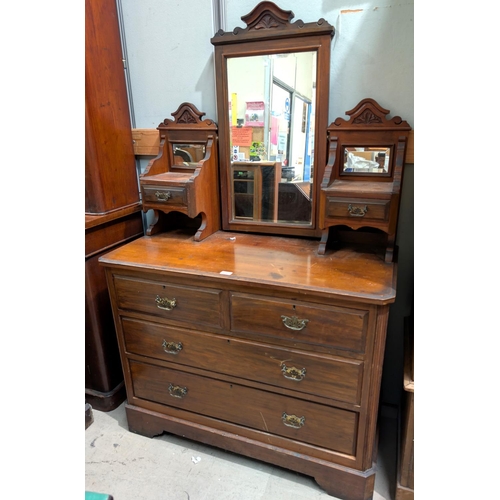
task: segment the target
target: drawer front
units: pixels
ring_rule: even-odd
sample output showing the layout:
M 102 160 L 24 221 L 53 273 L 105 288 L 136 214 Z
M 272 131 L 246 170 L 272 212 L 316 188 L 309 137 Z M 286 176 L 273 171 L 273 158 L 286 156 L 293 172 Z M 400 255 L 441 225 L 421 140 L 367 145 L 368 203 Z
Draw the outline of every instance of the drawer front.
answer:
M 359 405 L 363 372 L 363 362 L 356 360 L 346 360 L 338 357 L 314 355 L 299 351 L 281 349 L 277 347 L 216 335 L 194 332 L 129 318 L 122 318 L 122 325 L 127 352 L 215 372 L 297 391 L 306 397 L 311 394 Z
M 223 323 L 221 291 L 173 285 L 160 282 L 143 280 L 119 276 L 114 276 L 114 282 L 117 299 L 117 304 L 120 309 L 142 312 L 169 320 L 174 324 L 187 324 L 193 327 L 197 325 L 221 328 Z
M 373 220 L 381 222 L 388 222 L 389 218 L 390 200 L 369 200 L 327 197 L 326 206 L 326 216 L 329 217 L 358 220 L 364 219 L 369 220 Z
M 232 331 L 250 334 L 255 333 L 271 337 L 285 338 L 305 344 L 318 345 L 364 353 L 366 333 L 368 321 L 368 311 L 344 308 L 324 306 L 292 301 L 283 301 L 243 294 L 233 293 L 231 297 L 231 327 Z
M 187 207 L 188 201 L 186 188 L 168 186 L 162 185 L 164 186 L 142 186 L 143 202 L 152 203 L 157 203 L 162 206 L 182 206 Z
M 354 451 L 358 417 L 356 413 L 264 391 L 171 369 L 130 361 L 134 395 L 139 398 L 171 406 L 281 436 L 340 452 L 353 455 Z

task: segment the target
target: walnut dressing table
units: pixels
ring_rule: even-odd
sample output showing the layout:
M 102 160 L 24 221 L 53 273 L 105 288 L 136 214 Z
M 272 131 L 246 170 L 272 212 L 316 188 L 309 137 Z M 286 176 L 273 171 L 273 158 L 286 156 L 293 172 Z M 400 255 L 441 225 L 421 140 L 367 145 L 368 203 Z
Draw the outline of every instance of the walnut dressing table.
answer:
M 396 264 L 371 245 L 347 246 L 331 251 L 327 247 L 326 229 L 338 220 L 329 221 L 326 201 L 333 197 L 329 183 L 334 163 L 327 161 L 327 129 L 331 39 L 335 30 L 325 19 L 306 23 L 266 0 L 241 19 L 248 25 L 213 36 L 218 110 L 218 149 L 210 147 L 202 170 L 211 175 L 199 187 L 204 200 L 219 200 L 219 184 L 208 158 L 218 158 L 221 226 L 218 222 L 219 206 L 205 214 L 213 223 L 202 237 L 186 227 L 152 230 L 147 235 L 101 257 L 110 293 L 127 393 L 126 411 L 130 430 L 148 436 L 170 432 L 312 476 L 329 494 L 347 500 L 371 500 L 375 481 L 376 423 L 389 308 L 395 299 Z M 272 217 L 262 209 L 243 214 L 236 209 L 234 182 L 246 141 L 262 142 L 261 165 L 293 165 L 294 180 L 275 175 Z M 263 112 L 270 127 L 268 139 L 245 122 L 246 106 L 256 100 L 264 105 Z M 300 203 L 292 203 L 287 195 L 298 186 L 308 194 Z M 254 205 L 264 207 L 266 190 L 257 188 L 251 195 Z M 266 103 L 266 95 L 284 96 L 285 89 L 288 97 L 273 109 Z M 174 168 L 159 157 L 154 161 L 148 174 L 157 166 Z M 199 204 L 191 204 L 192 216 L 204 211 Z M 184 135 L 181 143 L 197 143 Z M 143 187 L 149 181 L 146 175 L 141 178 Z M 156 201 L 147 207 L 159 210 Z M 319 253 L 317 240 L 323 236 Z
M 348 248 L 318 256 L 316 240 L 218 231 L 200 243 L 181 230 L 141 238 L 108 253 L 99 260 L 105 268 L 116 325 L 128 399 L 126 410 L 130 430 L 148 436 L 170 432 L 310 475 L 330 494 L 344 499 L 365 500 L 372 498 L 375 474 L 373 462 L 379 394 L 389 306 L 395 299 L 396 264 L 384 262 L 384 256 Z

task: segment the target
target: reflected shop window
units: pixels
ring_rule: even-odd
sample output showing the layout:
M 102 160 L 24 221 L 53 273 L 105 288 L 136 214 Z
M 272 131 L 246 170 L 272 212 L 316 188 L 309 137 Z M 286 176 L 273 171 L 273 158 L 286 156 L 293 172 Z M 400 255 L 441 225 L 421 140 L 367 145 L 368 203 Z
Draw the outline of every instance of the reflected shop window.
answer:
M 311 224 L 311 211 L 313 191 L 314 137 L 316 90 L 316 51 L 308 51 L 227 58 L 227 74 L 231 169 L 232 219 L 237 220 L 280 222 L 296 224 Z M 300 207 L 290 207 L 286 194 L 289 188 L 300 193 Z

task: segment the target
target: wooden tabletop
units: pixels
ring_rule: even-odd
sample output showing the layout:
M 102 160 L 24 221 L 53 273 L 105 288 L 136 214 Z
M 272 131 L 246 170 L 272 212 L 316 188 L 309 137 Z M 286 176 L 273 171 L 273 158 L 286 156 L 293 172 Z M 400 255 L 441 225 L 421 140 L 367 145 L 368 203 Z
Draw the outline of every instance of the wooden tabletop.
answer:
M 310 290 L 348 298 L 357 298 L 362 301 L 381 305 L 395 302 L 396 265 L 384 262 L 383 255 L 360 249 L 342 249 L 335 251 L 329 250 L 323 255 L 317 255 L 319 240 L 219 231 L 200 242 L 195 242 L 192 236 L 184 234 L 179 230 L 151 236 L 145 236 L 112 251 L 98 259 L 102 265 L 109 267 L 124 267 L 148 271 L 171 272 L 234 281 L 241 281 L 260 284 L 268 284 L 286 289 Z

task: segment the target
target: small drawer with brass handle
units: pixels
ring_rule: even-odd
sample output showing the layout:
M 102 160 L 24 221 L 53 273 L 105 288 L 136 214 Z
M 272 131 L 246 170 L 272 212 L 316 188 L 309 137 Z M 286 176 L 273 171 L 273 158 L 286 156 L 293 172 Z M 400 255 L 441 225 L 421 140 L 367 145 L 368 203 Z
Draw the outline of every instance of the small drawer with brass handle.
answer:
M 305 416 L 299 417 L 295 415 L 289 415 L 285 412 L 283 412 L 282 417 L 282 421 L 285 426 L 290 427 L 297 429 L 299 429 L 305 425 Z
M 185 187 L 165 186 L 157 186 L 142 185 L 141 188 L 143 197 L 143 201 L 147 204 L 154 203 L 158 205 L 179 206 L 187 207 L 187 192 Z
M 131 276 L 115 276 L 114 283 L 117 299 L 117 306 L 123 311 L 133 311 L 154 316 L 177 326 L 188 326 L 196 329 L 210 327 L 221 329 L 223 321 L 221 294 L 221 290 L 198 287 L 184 286 L 158 280 L 136 279 Z
M 180 342 L 168 342 L 165 340 L 163 340 L 162 346 L 165 352 L 169 354 L 177 355 L 183 348 L 183 344 Z
M 166 297 L 161 297 L 157 294 L 155 301 L 157 305 L 158 308 L 169 311 L 174 309 L 176 307 L 177 303 L 175 298 L 171 299 L 169 299 Z
M 390 199 L 361 199 L 332 197 L 328 196 L 326 201 L 325 214 L 328 219 L 343 219 L 362 218 L 380 222 L 388 222 L 389 218 L 390 203 Z

